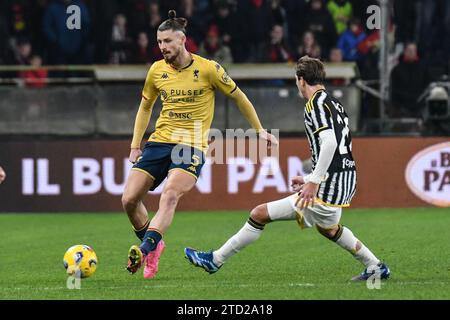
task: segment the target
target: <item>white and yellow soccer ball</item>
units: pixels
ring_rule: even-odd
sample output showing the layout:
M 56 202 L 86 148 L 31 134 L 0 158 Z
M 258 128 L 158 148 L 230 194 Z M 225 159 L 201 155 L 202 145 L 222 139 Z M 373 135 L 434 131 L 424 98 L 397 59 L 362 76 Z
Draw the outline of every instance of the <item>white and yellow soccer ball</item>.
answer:
M 64 256 L 63 260 L 64 266 L 68 275 L 72 275 L 79 276 L 82 278 L 87 278 L 91 276 L 95 272 L 97 267 L 98 261 L 96 254 L 92 248 L 86 245 L 74 245 L 67 250 Z

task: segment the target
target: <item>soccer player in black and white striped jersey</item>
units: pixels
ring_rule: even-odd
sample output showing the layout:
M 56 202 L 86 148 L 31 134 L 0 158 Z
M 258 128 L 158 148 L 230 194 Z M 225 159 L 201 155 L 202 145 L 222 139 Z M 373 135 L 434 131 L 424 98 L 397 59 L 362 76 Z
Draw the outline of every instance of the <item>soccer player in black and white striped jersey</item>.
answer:
M 304 112 L 306 134 L 309 142 L 312 155 L 312 173 L 304 177 L 300 176 L 292 178 L 292 187 L 296 193 L 283 199 L 259 205 L 253 209 L 246 224 L 219 249 L 211 252 L 204 252 L 189 248 L 185 248 L 185 254 L 191 263 L 211 273 L 218 271 L 225 261 L 245 247 L 259 238 L 266 224 L 273 221 L 286 220 L 297 220 L 298 224 L 303 228 L 315 226 L 322 235 L 331 240 L 349 252 L 365 266 L 365 271 L 351 279 L 356 280 L 367 280 L 373 275 L 377 276 L 382 279 L 388 279 L 390 272 L 388 266 L 375 256 L 348 228 L 341 225 L 340 220 L 343 207 L 348 207 L 356 190 L 356 166 L 352 154 L 352 142 L 348 122 L 348 117 L 342 105 L 327 93 L 324 86 L 325 76 L 325 68 L 321 61 L 306 56 L 299 59 L 296 69 L 296 82 L 300 95 L 308 100 Z

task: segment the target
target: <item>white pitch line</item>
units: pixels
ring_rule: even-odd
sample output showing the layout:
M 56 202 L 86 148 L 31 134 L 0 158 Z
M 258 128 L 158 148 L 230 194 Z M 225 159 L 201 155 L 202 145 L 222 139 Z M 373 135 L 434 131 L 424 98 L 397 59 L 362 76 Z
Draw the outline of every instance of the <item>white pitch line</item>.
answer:
M 99 289 L 113 290 L 118 289 L 130 289 L 137 290 L 148 289 L 189 288 L 250 288 L 273 287 L 329 287 L 338 286 L 342 287 L 347 286 L 353 286 L 353 284 L 364 283 L 363 281 L 359 282 L 349 282 L 312 284 L 314 283 L 297 283 L 275 284 L 268 283 L 264 284 L 207 284 L 191 286 L 192 285 L 168 285 L 161 284 L 137 286 L 110 286 L 90 287 L 84 290 Z M 425 282 L 414 281 L 391 282 L 387 281 L 382 283 L 387 286 L 391 285 L 393 286 L 398 285 L 402 286 L 415 285 L 446 285 L 450 282 L 424 281 Z M 26 287 L 4 288 L 0 288 L 0 291 L 14 290 L 18 291 L 23 290 L 70 290 L 63 286 L 59 286 L 57 287 L 45 287 L 41 288 L 37 287 Z M 83 286 L 82 284 L 81 290 L 83 290 Z
M 289 283 L 284 285 L 276 284 L 261 284 L 257 285 L 253 284 L 224 284 L 216 285 L 218 284 L 204 285 L 196 285 L 195 288 L 219 288 L 219 289 L 224 287 L 229 288 L 248 288 L 271 287 L 314 287 L 316 284 L 308 283 Z M 98 287 L 94 288 L 90 287 L 88 289 L 106 289 L 110 290 L 119 289 L 153 289 L 158 288 L 162 289 L 167 288 L 191 288 L 194 286 L 188 285 L 167 285 L 158 284 L 154 285 L 134 286 L 116 286 Z M 56 290 L 66 290 L 67 288 L 63 286 L 58 287 L 45 287 L 41 288 L 37 287 L 26 287 L 4 288 L 0 288 L 0 291 L 5 290 Z M 83 289 L 83 285 L 81 285 L 81 290 Z

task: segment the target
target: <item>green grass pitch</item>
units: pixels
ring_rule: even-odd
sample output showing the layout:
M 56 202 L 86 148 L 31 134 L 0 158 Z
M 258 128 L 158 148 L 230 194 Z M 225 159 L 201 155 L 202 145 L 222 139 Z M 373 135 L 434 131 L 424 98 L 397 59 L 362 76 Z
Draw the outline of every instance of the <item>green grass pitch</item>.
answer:
M 0 299 L 227 299 L 411 299 L 450 299 L 450 239 L 448 230 L 450 223 L 450 209 L 420 208 L 416 209 L 359 209 L 345 210 L 341 222 L 346 225 L 381 258 L 387 262 L 392 270 L 391 279 L 381 284 L 381 288 L 369 290 L 364 282 L 356 283 L 349 281 L 350 277 L 362 271 L 362 267 L 351 255 L 320 235 L 315 229 L 301 230 L 295 222 L 277 222 L 267 226 L 262 236 L 258 241 L 230 259 L 217 274 L 211 275 L 190 265 L 184 257 L 182 248 L 189 246 L 205 249 L 216 248 L 238 230 L 246 220 L 248 212 L 180 212 L 176 214 L 173 224 L 165 236 L 166 249 L 161 257 L 159 271 L 156 277 L 150 280 L 143 279 L 142 272 L 133 276 L 128 274 L 125 269 L 127 250 L 131 244 L 138 243 L 125 214 L 0 214 Z M 69 290 L 66 286 L 66 277 L 62 261 L 65 250 L 73 244 L 87 244 L 93 247 L 98 256 L 99 262 L 97 272 L 90 278 L 81 280 L 81 290 Z

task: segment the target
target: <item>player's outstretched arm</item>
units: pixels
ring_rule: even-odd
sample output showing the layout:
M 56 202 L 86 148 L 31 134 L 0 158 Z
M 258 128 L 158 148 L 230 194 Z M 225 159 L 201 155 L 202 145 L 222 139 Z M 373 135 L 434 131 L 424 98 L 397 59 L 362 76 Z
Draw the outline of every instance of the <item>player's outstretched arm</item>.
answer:
M 236 104 L 241 112 L 253 128 L 257 130 L 259 136 L 263 139 L 267 141 L 269 148 L 271 145 L 278 146 L 278 141 L 275 136 L 267 132 L 262 126 L 255 109 L 253 105 L 244 93 L 243 93 L 238 87 L 230 97 Z
M 313 172 L 304 178 L 305 184 L 301 187 L 296 205 L 301 209 L 303 209 L 310 205 L 313 205 L 320 183 L 325 180 L 328 169 L 333 159 L 337 146 L 336 136 L 333 130 L 329 129 L 319 132 L 319 134 L 321 140 L 319 157 L 317 163 Z
M 262 126 L 254 107 L 247 97 L 239 88 L 222 67 L 217 63 L 211 60 L 210 69 L 210 77 L 213 87 L 217 88 L 224 94 L 235 102 L 241 112 L 250 124 L 257 132 L 260 138 L 266 140 L 269 148 L 272 145 L 278 145 L 278 141 L 273 135 L 268 133 Z
M 141 143 L 146 130 L 148 126 L 150 120 L 153 107 L 156 98 L 151 100 L 143 97 L 141 100 L 140 106 L 135 119 L 134 129 L 129 158 L 129 162 L 135 163 L 138 158 L 142 153 L 141 148 Z

